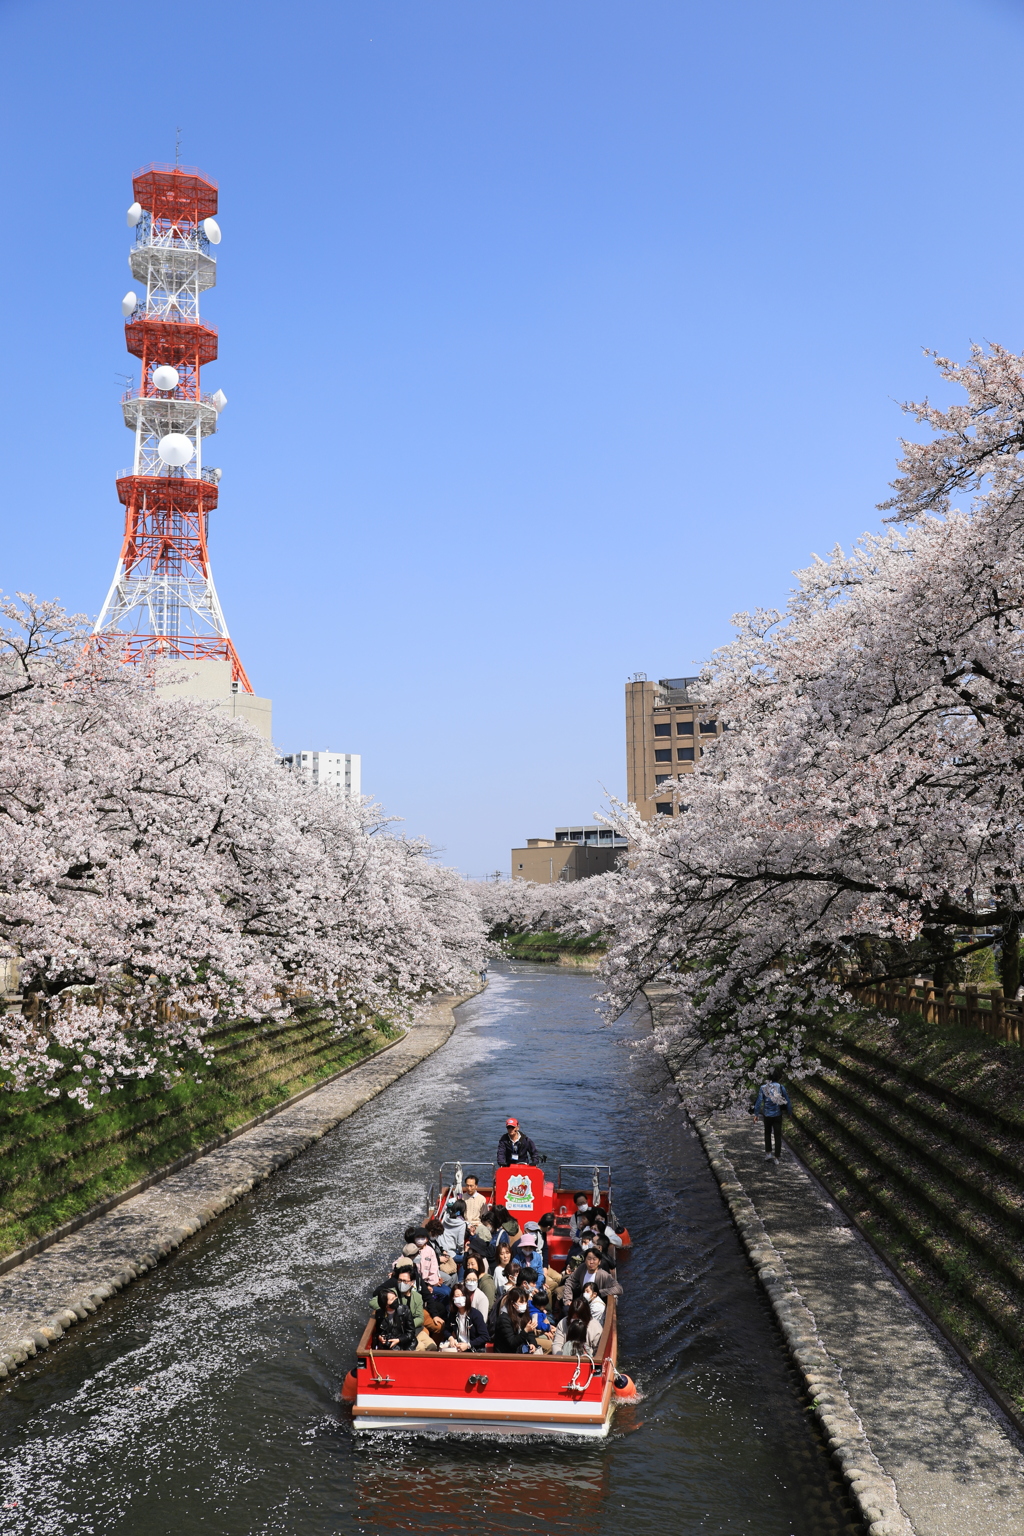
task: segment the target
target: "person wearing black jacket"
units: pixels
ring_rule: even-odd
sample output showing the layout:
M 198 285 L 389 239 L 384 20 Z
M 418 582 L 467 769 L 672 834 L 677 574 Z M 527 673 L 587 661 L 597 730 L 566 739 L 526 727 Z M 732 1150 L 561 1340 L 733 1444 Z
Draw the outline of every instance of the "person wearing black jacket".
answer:
M 414 1351 L 417 1347 L 417 1333 L 410 1309 L 406 1306 L 399 1306 L 397 1287 L 386 1283 L 377 1293 L 378 1307 L 376 1317 L 373 1347 Z
M 528 1298 L 522 1290 L 515 1288 L 509 1291 L 503 1299 L 496 1322 L 494 1343 L 496 1351 L 502 1353 L 537 1353 L 536 1336 L 536 1327 L 530 1316 Z
M 442 1351 L 477 1352 L 483 1351 L 490 1340 L 487 1325 L 479 1311 L 471 1305 L 472 1297 L 462 1282 L 453 1285 L 445 1327 L 439 1339 L 439 1346 Z
M 504 1167 L 519 1164 L 537 1165 L 539 1160 L 537 1149 L 532 1140 L 521 1132 L 517 1118 L 511 1117 L 506 1121 L 506 1130 L 498 1144 L 496 1159 L 498 1166 Z

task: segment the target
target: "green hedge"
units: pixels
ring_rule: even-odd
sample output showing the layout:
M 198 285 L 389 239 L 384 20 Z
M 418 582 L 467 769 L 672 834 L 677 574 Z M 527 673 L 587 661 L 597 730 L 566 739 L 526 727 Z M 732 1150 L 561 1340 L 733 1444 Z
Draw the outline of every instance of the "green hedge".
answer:
M 0 1094 L 0 1256 L 9 1254 L 130 1185 L 321 1080 L 379 1050 L 400 1032 L 382 1020 L 339 1037 L 330 1022 L 311 1012 L 255 1031 L 251 1023 L 225 1026 L 211 1037 L 213 1062 L 188 1062 L 182 1076 L 166 1089 L 159 1078 L 136 1081 L 112 1090 L 88 1110 L 64 1097 L 51 1099 L 40 1089 Z
M 1020 1050 L 965 1030 L 924 1024 L 919 1017 L 883 1020 L 876 1015 L 843 1017 L 809 1043 L 823 1070 L 794 1088 L 791 1140 L 799 1153 L 843 1207 L 852 1215 L 914 1292 L 1017 1411 L 1024 1414 L 1024 1110 L 1021 1100 L 1024 1076 Z

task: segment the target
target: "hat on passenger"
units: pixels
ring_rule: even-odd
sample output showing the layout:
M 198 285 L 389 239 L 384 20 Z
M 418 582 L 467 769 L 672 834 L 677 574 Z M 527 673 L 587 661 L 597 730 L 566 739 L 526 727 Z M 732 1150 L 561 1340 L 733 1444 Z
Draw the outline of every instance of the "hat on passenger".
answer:
M 536 1246 L 537 1242 L 537 1237 L 535 1233 L 527 1229 L 518 1241 L 518 1245 L 520 1248 L 529 1246 L 530 1247 Z
M 415 1267 L 411 1255 L 404 1256 L 396 1260 L 393 1265 L 393 1271 L 406 1270 L 412 1271 Z M 407 1254 L 407 1249 L 402 1251 Z
M 540 1231 L 540 1228 L 538 1223 L 534 1221 L 525 1222 L 524 1231 L 528 1233 L 536 1233 Z
M 518 1128 L 519 1124 L 518 1119 L 514 1117 L 509 1117 L 506 1121 L 506 1128 Z
M 419 1251 L 414 1243 L 404 1245 L 402 1252 L 403 1256 L 412 1259 L 416 1257 Z

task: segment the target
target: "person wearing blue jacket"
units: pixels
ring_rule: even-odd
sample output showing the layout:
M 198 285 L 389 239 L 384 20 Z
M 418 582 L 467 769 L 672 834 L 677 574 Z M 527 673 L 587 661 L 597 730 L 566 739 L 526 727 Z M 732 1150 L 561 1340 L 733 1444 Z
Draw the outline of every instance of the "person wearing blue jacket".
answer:
M 792 1106 L 788 1093 L 780 1081 L 768 1080 L 761 1084 L 756 1100 L 750 1111 L 752 1115 L 762 1115 L 764 1124 L 765 1159 L 772 1158 L 772 1142 L 774 1137 L 774 1157 L 777 1162 L 781 1155 L 783 1114 L 791 1112 Z

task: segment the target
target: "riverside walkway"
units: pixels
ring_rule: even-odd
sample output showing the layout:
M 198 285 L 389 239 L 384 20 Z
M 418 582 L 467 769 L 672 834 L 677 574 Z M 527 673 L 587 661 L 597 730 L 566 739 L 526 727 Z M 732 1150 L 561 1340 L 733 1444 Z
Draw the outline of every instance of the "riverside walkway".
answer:
M 716 1141 L 812 1321 L 816 1341 L 838 1373 L 846 1397 L 877 1463 L 894 1485 L 899 1507 L 916 1536 L 1024 1536 L 1024 1456 L 1019 1436 L 964 1363 L 791 1150 L 785 1147 L 780 1165 L 764 1160 L 761 1123 L 744 1114 L 713 1116 L 703 1138 L 715 1167 Z M 730 1206 L 739 1207 L 724 1164 L 714 1168 Z M 663 993 L 653 989 L 648 995 L 656 1023 Z M 759 1268 L 762 1255 L 751 1254 Z

